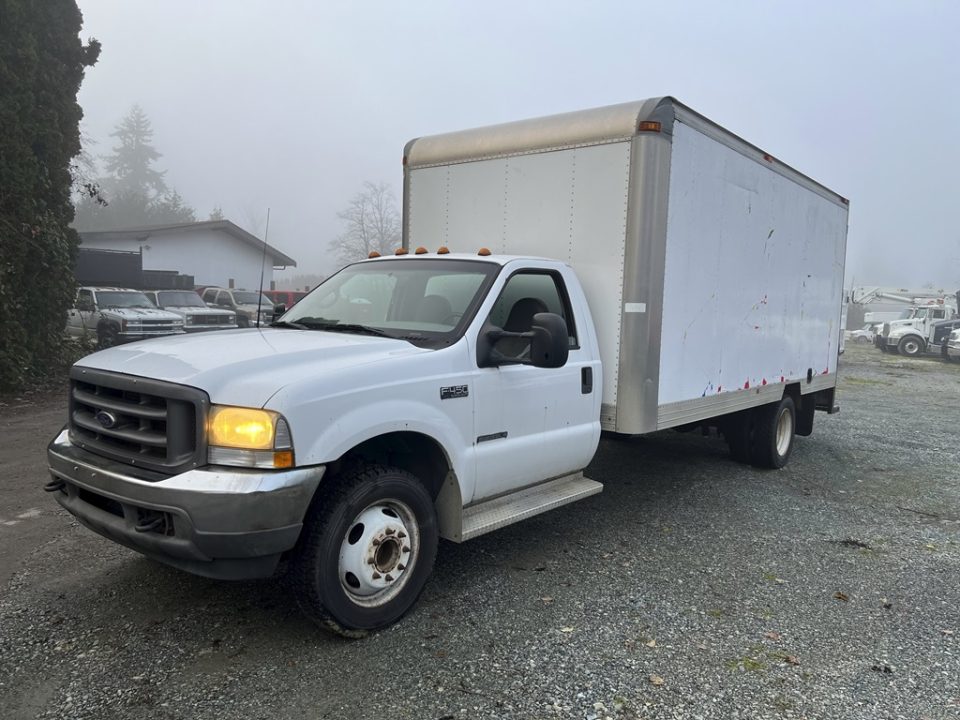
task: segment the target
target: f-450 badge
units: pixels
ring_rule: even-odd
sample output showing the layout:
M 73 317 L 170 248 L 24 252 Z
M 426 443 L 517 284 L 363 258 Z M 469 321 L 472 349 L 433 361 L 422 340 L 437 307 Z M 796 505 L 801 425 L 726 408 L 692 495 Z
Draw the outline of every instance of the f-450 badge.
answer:
M 441 400 L 453 399 L 458 398 L 468 397 L 469 393 L 468 385 L 457 385 L 455 386 L 441 387 L 440 392 Z

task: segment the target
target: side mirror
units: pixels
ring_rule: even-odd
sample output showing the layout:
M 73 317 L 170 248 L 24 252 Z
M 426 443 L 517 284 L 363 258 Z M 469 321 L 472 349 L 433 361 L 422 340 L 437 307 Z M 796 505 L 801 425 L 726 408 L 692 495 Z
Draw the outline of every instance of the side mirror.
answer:
M 568 360 L 569 350 L 569 342 L 568 331 L 564 318 L 554 313 L 538 313 L 533 317 L 530 361 L 535 367 L 552 368 L 559 368 L 564 366 Z
M 481 331 L 477 345 L 477 359 L 479 367 L 489 367 L 510 364 L 524 364 L 547 368 L 562 368 L 568 360 L 569 350 L 568 330 L 564 319 L 555 313 L 539 313 L 533 316 L 531 331 L 521 333 L 505 331 L 488 323 Z M 522 341 L 508 344 L 499 342 L 505 339 L 518 339 Z
M 280 316 L 286 312 L 286 307 L 284 303 L 279 303 L 274 305 L 273 310 L 275 316 Z

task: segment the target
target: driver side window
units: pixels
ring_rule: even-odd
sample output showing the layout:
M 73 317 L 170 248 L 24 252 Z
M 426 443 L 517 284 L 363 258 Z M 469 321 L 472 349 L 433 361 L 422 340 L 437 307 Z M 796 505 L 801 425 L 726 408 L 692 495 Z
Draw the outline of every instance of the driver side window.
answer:
M 77 297 L 76 306 L 79 311 L 92 311 L 94 308 L 93 296 L 91 291 L 87 290 L 80 290 Z
M 509 279 L 491 311 L 489 318 L 490 323 L 508 332 L 524 333 L 531 330 L 534 316 L 539 313 L 548 312 L 560 315 L 567 323 L 569 347 L 574 350 L 579 346 L 572 314 L 562 279 L 554 273 L 526 271 L 515 274 Z M 494 346 L 494 351 L 506 358 L 521 359 L 529 355 L 530 339 L 506 337 L 498 340 Z

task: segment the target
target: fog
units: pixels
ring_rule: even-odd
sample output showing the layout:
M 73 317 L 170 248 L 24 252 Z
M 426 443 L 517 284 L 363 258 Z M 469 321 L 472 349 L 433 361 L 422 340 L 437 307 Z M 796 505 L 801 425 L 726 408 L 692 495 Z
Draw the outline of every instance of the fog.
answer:
M 202 219 L 217 205 L 229 220 L 256 230 L 271 207 L 269 242 L 299 261 L 295 273 L 332 271 L 337 263 L 327 244 L 342 231 L 337 214 L 366 180 L 391 184 L 399 198 L 402 187 L 401 156 L 404 143 L 415 136 L 670 94 L 851 200 L 846 277 L 859 284 L 960 286 L 960 247 L 956 170 L 960 165 L 960 53 L 957 49 L 960 4 L 952 2 L 727 2 L 622 3 L 516 2 L 294 2 L 81 0 L 85 36 L 100 39 L 104 50 L 80 90 L 84 132 L 99 143 L 89 149 L 99 155 L 111 149 L 110 130 L 138 102 L 152 121 L 160 168 Z

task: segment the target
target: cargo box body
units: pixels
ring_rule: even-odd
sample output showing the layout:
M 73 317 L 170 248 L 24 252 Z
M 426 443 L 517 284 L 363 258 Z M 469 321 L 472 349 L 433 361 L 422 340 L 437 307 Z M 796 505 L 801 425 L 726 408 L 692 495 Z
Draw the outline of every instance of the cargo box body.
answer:
M 656 99 L 423 138 L 409 142 L 404 157 L 404 245 L 472 253 L 485 246 L 494 253 L 562 259 L 573 267 L 584 287 L 598 334 L 603 364 L 602 427 L 630 435 L 696 422 L 777 400 L 794 383 L 803 395 L 836 387 L 848 206 L 846 200 L 671 98 Z

